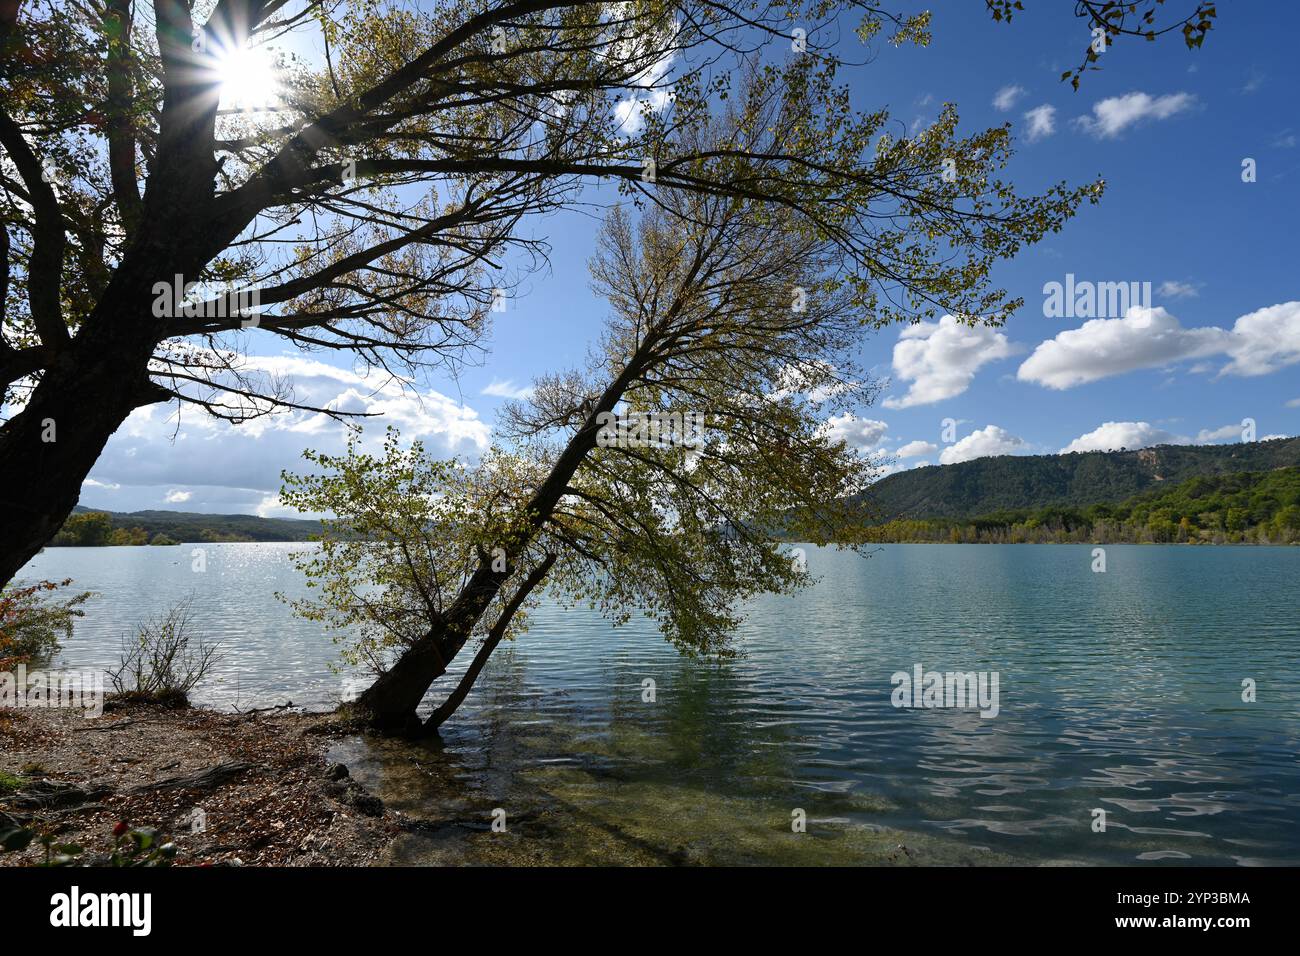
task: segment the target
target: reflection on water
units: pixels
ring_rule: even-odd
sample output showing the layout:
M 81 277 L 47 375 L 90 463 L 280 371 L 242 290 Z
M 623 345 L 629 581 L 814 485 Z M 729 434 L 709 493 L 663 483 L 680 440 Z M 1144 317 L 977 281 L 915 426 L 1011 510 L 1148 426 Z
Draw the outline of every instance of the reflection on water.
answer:
M 1030 862 L 1251 864 L 1300 862 L 1299 766 L 1300 549 L 1108 547 L 1108 573 L 1093 574 L 1088 546 L 889 546 L 869 558 L 809 548 L 809 569 L 823 580 L 803 595 L 755 601 L 742 635 L 745 657 L 721 666 L 685 661 L 642 622 L 615 630 L 585 609 L 540 608 L 528 635 L 497 652 L 467 704 L 436 744 L 421 747 L 366 740 L 341 745 L 340 758 L 385 798 L 427 824 L 395 850 L 398 861 L 849 862 L 980 862 L 1007 858 Z M 106 666 L 130 622 L 189 594 L 209 636 L 226 644 L 227 658 L 203 703 L 253 707 L 286 700 L 321 708 L 337 701 L 344 678 L 327 669 L 337 651 L 316 625 L 296 620 L 270 595 L 302 591 L 285 555 L 300 545 L 207 545 L 207 574 L 194 574 L 187 544 L 179 548 L 51 549 L 37 557 L 24 576 L 66 577 L 102 593 L 63 655 L 69 666 Z M 998 671 L 1001 713 L 988 721 L 973 710 L 899 710 L 890 705 L 890 674 L 919 664 L 934 670 Z M 508 834 L 485 833 L 496 807 L 507 810 Z M 789 832 L 794 808 L 807 811 L 808 834 Z M 1242 680 L 1257 681 L 1258 702 L 1241 701 Z M 1092 832 L 1093 809 L 1107 811 L 1106 833 Z M 644 679 L 655 680 L 655 702 L 641 699 Z

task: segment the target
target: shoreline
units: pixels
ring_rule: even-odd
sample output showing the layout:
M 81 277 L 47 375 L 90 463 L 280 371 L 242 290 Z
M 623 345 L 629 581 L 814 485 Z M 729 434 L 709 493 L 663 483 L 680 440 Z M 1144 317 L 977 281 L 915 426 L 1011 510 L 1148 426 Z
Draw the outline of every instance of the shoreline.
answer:
M 472 769 L 436 766 L 435 751 L 358 730 L 331 713 L 307 713 L 282 709 L 245 713 L 112 702 L 103 717 L 89 720 L 68 709 L 0 710 L 0 831 L 20 825 L 82 848 L 75 865 L 107 866 L 115 825 L 153 829 L 176 849 L 171 866 L 321 867 L 746 865 L 929 866 L 1038 865 L 940 836 L 876 825 L 848 825 L 842 813 L 883 809 L 874 799 L 845 799 L 809 812 L 809 834 L 791 833 L 785 801 L 753 801 L 658 781 L 641 781 L 526 759 L 509 794 L 485 791 Z M 22 851 L 0 853 L 0 867 L 37 866 L 45 860 L 45 849 L 35 839 Z M 494 833 L 492 807 L 510 806 L 509 828 Z M 194 810 L 203 811 L 203 828 L 193 833 Z
M 0 830 L 15 824 L 42 832 L 58 832 L 57 842 L 78 844 L 84 851 L 79 863 L 103 863 L 113 844 L 113 828 L 121 821 L 133 828 L 150 827 L 176 846 L 175 865 L 360 866 L 373 865 L 401 830 L 403 819 L 353 780 L 345 767 L 325 760 L 332 737 L 345 732 L 330 714 L 277 711 L 235 714 L 200 708 L 172 709 L 111 701 L 102 718 L 88 720 L 74 711 L 55 709 L 0 710 Z M 44 849 L 35 841 L 22 852 L 0 853 L 0 866 L 35 865 L 44 859 Z

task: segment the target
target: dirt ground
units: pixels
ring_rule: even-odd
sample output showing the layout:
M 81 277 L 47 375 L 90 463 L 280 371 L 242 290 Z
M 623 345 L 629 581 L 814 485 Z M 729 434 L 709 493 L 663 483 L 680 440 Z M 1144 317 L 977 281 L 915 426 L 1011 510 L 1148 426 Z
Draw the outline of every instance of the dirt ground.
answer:
M 177 846 L 176 865 L 351 866 L 373 864 L 400 829 L 400 817 L 353 781 L 342 765 L 328 766 L 324 754 L 334 727 L 329 717 L 284 711 L 232 715 L 199 709 L 170 709 L 134 704 L 114 707 L 95 720 L 66 709 L 0 710 L 0 830 L 15 822 L 84 847 L 83 861 L 94 863 L 111 849 L 115 824 L 155 828 Z M 43 859 L 44 850 L 36 842 L 22 853 L 0 853 L 0 865 L 26 865 Z

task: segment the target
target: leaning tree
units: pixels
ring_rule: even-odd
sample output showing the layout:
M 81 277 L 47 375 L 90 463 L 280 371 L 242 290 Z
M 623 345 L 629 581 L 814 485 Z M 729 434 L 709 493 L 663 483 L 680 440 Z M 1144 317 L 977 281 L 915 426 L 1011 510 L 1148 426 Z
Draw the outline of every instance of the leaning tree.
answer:
M 999 321 L 1018 303 L 988 281 L 991 264 L 1059 226 L 1101 186 L 1057 187 L 1040 197 L 1018 199 L 997 175 L 1009 156 L 1009 135 L 1002 127 L 959 138 L 953 109 L 915 138 L 890 136 L 885 113 L 856 114 L 835 96 L 826 74 L 798 57 L 785 66 L 751 69 L 723 109 L 678 125 L 674 142 L 695 160 L 682 173 L 700 181 L 731 181 L 735 189 L 718 192 L 664 191 L 642 209 L 615 208 L 607 217 L 591 267 L 594 289 L 608 301 L 608 324 L 586 367 L 543 376 L 530 399 L 507 406 L 497 446 L 479 462 L 434 461 L 390 435 L 383 454 L 310 455 L 316 471 L 287 476 L 283 499 L 305 511 L 330 514 L 321 549 L 298 558 L 318 592 L 296 608 L 347 633 L 353 658 L 373 664 L 379 676 L 355 703 L 364 717 L 386 730 L 434 729 L 459 705 L 484 663 L 543 581 L 567 599 L 588 602 L 619 620 L 647 611 L 673 643 L 692 653 L 726 654 L 743 600 L 759 592 L 785 592 L 809 582 L 807 571 L 776 540 L 856 545 L 865 534 L 860 495 L 873 468 L 828 428 L 829 417 L 860 409 L 874 391 L 853 359 L 865 329 L 931 312 L 942 302 L 971 322 Z M 427 719 L 416 715 L 429 689 L 476 634 L 483 644 L 458 684 Z M 776 172 L 815 204 L 770 203 L 754 186 Z M 953 156 L 958 176 L 935 174 Z

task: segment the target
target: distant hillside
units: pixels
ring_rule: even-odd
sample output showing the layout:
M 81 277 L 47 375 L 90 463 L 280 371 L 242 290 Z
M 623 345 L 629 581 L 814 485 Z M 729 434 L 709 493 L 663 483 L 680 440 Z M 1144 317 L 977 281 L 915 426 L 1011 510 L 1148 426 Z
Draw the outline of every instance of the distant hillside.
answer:
M 1158 487 L 1119 503 L 1098 503 L 1082 507 L 1049 506 L 1037 509 L 1000 511 L 968 518 L 896 519 L 868 528 L 870 540 L 883 542 L 1056 543 L 1300 544 L 1300 466 L 1256 472 L 1239 472 L 1210 476 L 1200 475 L 1177 484 L 1162 481 Z
M 76 506 L 74 515 L 98 512 L 108 514 L 113 529 L 133 530 L 140 527 L 150 539 L 159 534 L 179 542 L 243 541 L 264 542 L 305 541 L 320 531 L 320 523 L 314 520 L 271 518 L 239 514 L 211 514 L 156 510 L 121 513 Z M 52 544 L 81 542 L 55 540 Z
M 998 456 L 949 465 L 923 467 L 891 475 L 874 484 L 866 494 L 880 522 L 898 519 L 960 519 L 1000 512 L 1041 509 L 1047 507 L 1079 508 L 1102 503 L 1118 503 L 1151 490 L 1174 485 L 1189 479 L 1253 471 L 1261 472 L 1300 464 L 1300 437 L 1263 442 L 1199 446 L 1165 445 L 1133 451 L 1076 453 L 1052 456 Z

